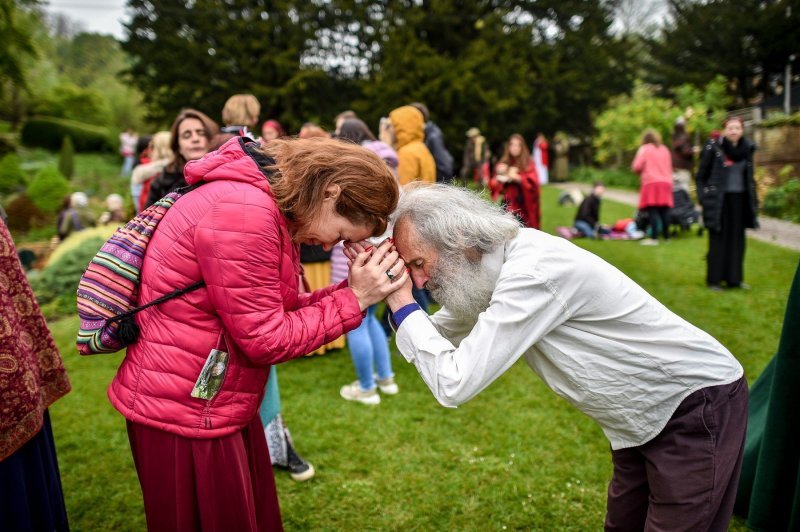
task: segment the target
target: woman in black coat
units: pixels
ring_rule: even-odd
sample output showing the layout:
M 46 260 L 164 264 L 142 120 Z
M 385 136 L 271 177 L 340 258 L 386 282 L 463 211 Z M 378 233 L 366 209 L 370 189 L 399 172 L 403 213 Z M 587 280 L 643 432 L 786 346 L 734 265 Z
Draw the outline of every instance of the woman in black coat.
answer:
M 167 165 L 161 174 L 152 181 L 148 195 L 146 206 L 149 206 L 176 189 L 187 186 L 184 176 L 184 166 L 188 161 L 199 159 L 209 151 L 209 144 L 212 137 L 218 133 L 219 129 L 217 124 L 202 112 L 192 109 L 184 109 L 175 119 L 171 128 L 171 141 L 170 146 L 174 155 L 173 161 Z
M 754 176 L 753 161 L 754 144 L 743 136 L 743 123 L 740 118 L 734 117 L 726 120 L 722 137 L 718 140 L 709 141 L 704 148 L 697 177 L 697 195 L 703 209 L 704 226 L 709 229 L 709 244 L 706 283 L 713 290 L 720 290 L 723 282 L 729 288 L 749 288 L 743 281 L 743 264 L 745 249 L 745 228 L 758 228 L 757 213 L 757 200 Z

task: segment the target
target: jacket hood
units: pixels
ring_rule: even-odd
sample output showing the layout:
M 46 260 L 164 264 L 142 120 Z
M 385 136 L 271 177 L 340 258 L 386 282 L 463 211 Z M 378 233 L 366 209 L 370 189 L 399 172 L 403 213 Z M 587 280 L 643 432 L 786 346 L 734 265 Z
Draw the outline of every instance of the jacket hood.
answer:
M 229 140 L 217 150 L 206 154 L 201 159 L 187 162 L 183 172 L 187 184 L 191 185 L 201 181 L 210 182 L 220 180 L 236 181 L 252 184 L 267 191 L 269 190 L 269 173 L 263 168 L 275 162 L 259 151 L 260 145 L 245 137 L 236 137 Z
M 417 109 L 411 106 L 403 106 L 392 111 L 389 115 L 391 122 L 395 132 L 397 148 L 401 148 L 411 142 L 424 140 L 424 119 L 422 113 Z

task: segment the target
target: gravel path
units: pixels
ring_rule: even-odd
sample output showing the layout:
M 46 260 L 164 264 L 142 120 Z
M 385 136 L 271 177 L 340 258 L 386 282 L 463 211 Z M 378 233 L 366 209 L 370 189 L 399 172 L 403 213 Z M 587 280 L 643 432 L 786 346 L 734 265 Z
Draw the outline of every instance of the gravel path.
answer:
M 752 238 L 794 250 L 800 250 L 800 224 L 793 223 L 761 215 L 759 216 L 760 230 L 747 230 L 747 235 Z M 638 192 L 621 189 L 607 189 L 603 198 L 634 206 L 638 204 Z M 552 186 L 562 189 L 579 189 L 585 194 L 589 194 L 592 185 L 585 183 L 551 183 Z

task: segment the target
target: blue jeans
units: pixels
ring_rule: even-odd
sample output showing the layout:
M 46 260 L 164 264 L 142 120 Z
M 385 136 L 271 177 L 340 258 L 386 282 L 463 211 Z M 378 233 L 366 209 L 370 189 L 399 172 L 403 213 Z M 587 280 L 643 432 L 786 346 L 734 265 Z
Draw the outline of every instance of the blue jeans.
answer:
M 125 156 L 124 158 L 122 167 L 120 171 L 120 176 L 130 176 L 136 159 L 132 154 L 131 156 Z
M 372 371 L 376 370 L 379 379 L 385 379 L 394 376 L 391 366 L 390 353 L 386 336 L 380 324 L 375 315 L 376 306 L 374 305 L 368 308 L 366 317 L 358 328 L 347 334 L 347 340 L 352 359 L 359 381 L 360 386 L 362 390 L 371 390 L 375 388 L 375 382 Z
M 595 231 L 593 227 L 588 222 L 581 220 L 576 220 L 574 223 L 574 227 L 585 236 L 589 238 L 595 238 Z

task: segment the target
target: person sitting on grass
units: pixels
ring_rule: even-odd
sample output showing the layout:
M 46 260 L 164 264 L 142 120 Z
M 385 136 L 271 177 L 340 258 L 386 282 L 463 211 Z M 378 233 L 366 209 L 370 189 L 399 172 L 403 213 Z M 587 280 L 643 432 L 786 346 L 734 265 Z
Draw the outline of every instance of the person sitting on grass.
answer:
M 470 400 L 523 358 L 550 388 L 599 424 L 611 444 L 614 472 L 608 488 L 606 530 L 728 530 L 741 468 L 747 417 L 747 386 L 740 363 L 714 338 L 673 313 L 615 267 L 566 240 L 533 229 L 523 228 L 513 216 L 468 190 L 440 185 L 406 188 L 394 213 L 394 242 L 417 287 L 427 287 L 443 308 L 431 316 L 421 311 L 411 296 L 411 281 L 407 280 L 385 299 L 393 313 L 399 351 L 417 370 L 441 405 L 453 408 Z M 348 248 L 352 261 L 361 256 L 359 243 Z
M 574 229 L 581 235 L 590 238 L 596 238 L 599 228 L 599 224 L 601 200 L 605 190 L 604 184 L 599 181 L 594 183 L 591 194 L 585 198 L 581 203 L 574 222 Z

